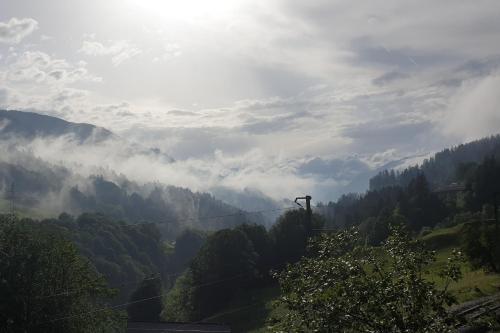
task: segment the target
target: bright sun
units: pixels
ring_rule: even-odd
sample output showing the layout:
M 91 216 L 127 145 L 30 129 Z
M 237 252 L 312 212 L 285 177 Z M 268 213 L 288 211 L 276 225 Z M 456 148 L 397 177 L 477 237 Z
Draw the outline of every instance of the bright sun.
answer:
M 175 20 L 188 21 L 202 18 L 215 19 L 224 18 L 228 17 L 241 2 L 238 0 L 214 0 L 210 1 L 206 0 L 126 0 L 137 9 L 142 11 L 146 14 L 163 18 Z

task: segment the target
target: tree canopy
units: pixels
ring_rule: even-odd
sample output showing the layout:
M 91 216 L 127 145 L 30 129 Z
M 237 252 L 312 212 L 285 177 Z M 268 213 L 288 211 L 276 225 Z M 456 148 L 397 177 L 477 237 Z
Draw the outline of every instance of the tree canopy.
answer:
M 89 261 L 79 255 L 77 248 L 70 242 L 58 235 L 49 233 L 29 220 L 18 220 L 11 216 L 0 216 L 0 294 L 2 295 L 0 305 L 0 324 L 3 332 L 31 332 L 38 331 L 63 332 L 111 332 L 123 329 L 125 323 L 123 315 L 107 306 L 109 299 L 114 295 L 114 291 L 108 288 L 105 279 L 97 273 Z

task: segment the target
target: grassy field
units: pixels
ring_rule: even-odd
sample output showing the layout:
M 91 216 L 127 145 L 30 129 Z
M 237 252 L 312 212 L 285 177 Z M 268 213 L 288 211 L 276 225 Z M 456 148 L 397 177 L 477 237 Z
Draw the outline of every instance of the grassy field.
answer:
M 500 274 L 486 272 L 484 269 L 473 269 L 469 263 L 465 262 L 462 266 L 462 270 L 463 278 L 456 283 L 451 284 L 449 289 L 457 298 L 460 303 L 466 301 L 500 292 Z M 431 249 L 436 250 L 436 261 L 430 267 L 431 273 L 428 278 L 442 288 L 444 282 L 434 273 L 444 266 L 453 249 L 460 249 L 463 235 L 464 225 L 461 224 L 450 228 L 438 229 L 421 238 Z
M 283 309 L 274 309 L 271 303 L 279 297 L 279 290 L 278 286 L 247 291 L 230 305 L 226 310 L 210 318 L 210 321 L 230 324 L 234 332 L 248 332 L 257 333 L 268 332 L 266 321 L 270 316 L 278 315 Z M 473 269 L 467 261 L 462 266 L 463 279 L 450 285 L 449 290 L 456 296 L 459 303 L 500 292 L 500 274 L 489 273 L 482 269 Z M 436 283 L 437 287 L 443 287 L 444 283 L 436 274 L 445 265 L 453 249 L 460 249 L 463 233 L 463 225 L 458 225 L 453 227 L 434 230 L 422 238 L 429 248 L 436 251 L 436 261 L 430 265 L 428 279 Z

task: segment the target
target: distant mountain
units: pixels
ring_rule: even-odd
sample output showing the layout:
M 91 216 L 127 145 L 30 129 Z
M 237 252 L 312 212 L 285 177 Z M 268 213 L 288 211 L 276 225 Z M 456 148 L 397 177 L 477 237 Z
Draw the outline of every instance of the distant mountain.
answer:
M 146 147 L 139 144 L 130 142 L 120 137 L 108 129 L 90 124 L 84 123 L 74 123 L 56 117 L 30 112 L 10 110 L 0 110 L 0 140 L 7 140 L 12 139 L 14 144 L 18 144 L 20 140 L 30 141 L 36 138 L 49 139 L 64 138 L 73 143 L 84 145 L 94 145 L 113 140 L 114 142 L 127 149 L 130 154 L 138 154 L 159 157 L 166 163 L 174 162 L 173 158 L 155 147 Z
M 423 161 L 421 165 L 410 166 L 401 171 L 390 170 L 389 168 L 380 172 L 369 180 L 369 186 L 370 190 L 376 190 L 391 186 L 407 186 L 418 174 L 423 173 L 430 185 L 434 188 L 455 182 L 459 178 L 455 171 L 460 170 L 460 166 L 466 164 L 482 162 L 486 157 L 493 156 L 500 159 L 500 135 L 496 135 L 456 146 L 437 153 L 432 157 Z
M 0 110 L 0 138 L 5 138 L 15 136 L 30 140 L 39 137 L 57 137 L 67 135 L 71 135 L 79 141 L 83 142 L 87 141 L 98 142 L 115 136 L 112 132 L 106 129 L 89 124 L 83 123 L 73 123 L 54 117 L 31 112 L 12 111 Z
M 128 179 L 126 175 L 116 174 L 108 164 L 98 164 L 83 171 L 79 161 L 65 161 L 62 153 L 58 155 L 58 145 L 53 146 L 57 153 L 51 155 L 56 165 L 42 153 L 37 155 L 30 147 L 30 142 L 35 139 L 64 139 L 64 149 L 74 150 L 81 160 L 89 159 L 93 163 L 100 163 L 99 157 L 123 155 L 127 158 L 141 160 L 136 166 L 142 168 L 148 168 L 147 161 L 169 164 L 175 161 L 159 149 L 147 147 L 129 142 L 106 129 L 89 124 L 72 123 L 58 118 L 29 112 L 11 111 L 0 110 L 0 193 L 0 212 L 8 210 L 12 201 L 17 212 L 35 217 L 52 217 L 64 212 L 76 215 L 85 212 L 96 212 L 131 223 L 154 222 L 159 224 L 159 229 L 168 237 L 173 237 L 186 227 L 191 227 L 207 230 L 215 230 L 253 222 L 267 224 L 262 215 L 258 214 L 245 215 L 244 210 L 219 200 L 209 193 L 195 193 L 188 189 L 158 183 L 138 183 Z M 105 155 L 93 156 L 94 151 L 104 151 Z M 61 154 L 62 163 L 58 160 Z
M 0 200 L 0 211 L 9 209 L 9 201 L 13 202 L 16 211 L 33 217 L 46 217 L 57 216 L 63 212 L 77 215 L 84 212 L 101 213 L 115 219 L 133 223 L 153 222 L 158 224 L 159 229 L 169 238 L 175 237 L 179 232 L 188 227 L 206 230 L 216 230 L 235 226 L 244 223 L 266 223 L 261 214 L 244 215 L 245 211 L 223 202 L 207 193 L 194 193 L 188 189 L 156 183 L 140 184 L 127 180 L 123 175 L 111 178 L 98 175 L 87 177 L 76 174 L 71 170 L 46 164 L 41 168 L 31 166 L 35 163 L 29 163 L 25 166 L 0 161 L 0 190 L 3 194 Z M 38 166 L 44 162 L 38 160 Z

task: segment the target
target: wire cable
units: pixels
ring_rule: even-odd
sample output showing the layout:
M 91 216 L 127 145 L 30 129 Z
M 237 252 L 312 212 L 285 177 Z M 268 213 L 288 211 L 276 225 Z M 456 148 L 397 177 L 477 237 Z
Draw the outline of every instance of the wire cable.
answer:
M 172 224 L 177 222 L 196 221 L 201 221 L 229 217 L 247 215 L 272 212 L 283 211 L 292 209 L 296 209 L 298 207 L 292 206 L 288 207 L 274 209 L 255 211 L 248 212 L 242 211 L 238 213 L 234 213 L 222 215 L 205 217 L 195 218 L 189 218 L 170 220 L 164 220 L 160 222 L 147 222 L 143 223 L 125 224 L 121 225 L 121 227 L 128 227 L 144 225 L 157 224 L 165 224 L 169 223 Z
M 227 217 L 247 215 L 271 212 L 281 211 L 293 209 L 298 209 L 294 206 L 281 208 L 248 212 L 242 211 L 237 213 L 206 217 L 198 218 L 191 218 L 163 221 L 160 223 L 192 221 L 198 221 L 221 218 Z M 107 307 L 78 314 L 57 318 L 52 320 L 37 324 L 37 326 L 58 321 L 69 319 L 84 315 L 117 308 L 158 298 L 163 296 L 167 293 L 163 293 L 151 297 L 142 299 L 124 303 Z M 191 289 L 212 285 L 236 279 L 247 274 L 241 274 L 228 278 L 210 282 L 188 287 Z M 83 287 L 82 289 L 63 292 L 55 294 L 39 297 L 41 298 L 45 298 L 57 296 L 73 294 L 83 290 Z M 123 227 L 137 226 L 147 224 L 158 224 L 158 222 L 150 222 L 146 223 L 141 223 L 121 225 Z M 183 273 L 174 273 L 167 276 L 181 275 Z M 153 280 L 159 277 L 146 279 L 144 280 Z M 134 282 L 129 284 L 137 284 L 142 282 Z M 119 286 L 128 285 L 123 283 Z M 243 308 L 248 308 L 248 306 Z
M 140 284 L 145 281 L 149 281 L 159 279 L 163 277 L 167 278 L 170 277 L 174 277 L 182 275 L 185 272 L 184 271 L 180 272 L 162 275 L 158 274 L 157 276 L 149 278 L 142 279 L 141 281 L 135 281 L 125 282 L 118 284 L 110 286 L 106 286 L 107 288 L 116 289 L 120 289 L 120 287 L 122 287 L 130 285 L 135 285 Z M 43 299 L 52 297 L 63 296 L 67 296 L 81 292 L 83 290 L 88 289 L 86 288 L 79 288 L 75 289 L 72 289 L 67 291 L 63 291 L 58 293 L 40 296 L 35 298 L 38 299 Z
M 292 209 L 296 209 L 297 207 L 291 206 L 282 208 L 266 210 L 255 211 L 247 212 L 242 211 L 238 213 L 233 214 L 229 214 L 207 217 L 197 219 L 195 218 L 175 220 L 175 222 L 181 222 L 191 220 L 196 220 L 200 221 L 203 220 L 220 218 L 234 216 L 246 215 L 262 213 L 288 210 Z M 78 293 L 87 288 L 82 288 L 78 289 L 74 289 L 66 291 L 63 291 L 53 294 L 36 297 L 38 299 L 42 299 L 60 296 L 68 296 Z M 160 277 L 156 277 L 152 278 L 145 279 L 141 281 L 125 282 L 118 285 L 113 286 L 109 286 L 109 288 L 118 289 L 121 287 L 128 285 L 140 284 L 143 281 L 154 280 Z M 148 222 L 146 223 L 142 223 L 119 225 L 122 227 L 138 226 L 142 225 L 157 224 L 161 224 L 158 222 Z M 164 277 L 180 276 L 183 272 L 176 272 L 178 273 L 168 274 Z M 166 220 L 160 223 L 168 223 Z M 172 220 L 168 222 L 173 222 Z
M 73 318 L 103 311 L 106 311 L 111 309 L 115 309 L 133 304 L 139 303 L 154 299 L 160 298 L 166 295 L 169 292 L 164 292 L 157 295 L 150 297 L 133 301 L 128 302 L 102 308 L 94 310 L 67 316 L 57 318 L 34 325 L 34 326 L 38 326 L 42 325 L 56 322 Z M 234 276 L 205 283 L 200 284 L 188 287 L 192 289 L 218 284 L 224 282 L 231 281 L 246 275 L 250 275 L 247 273 L 242 273 Z

